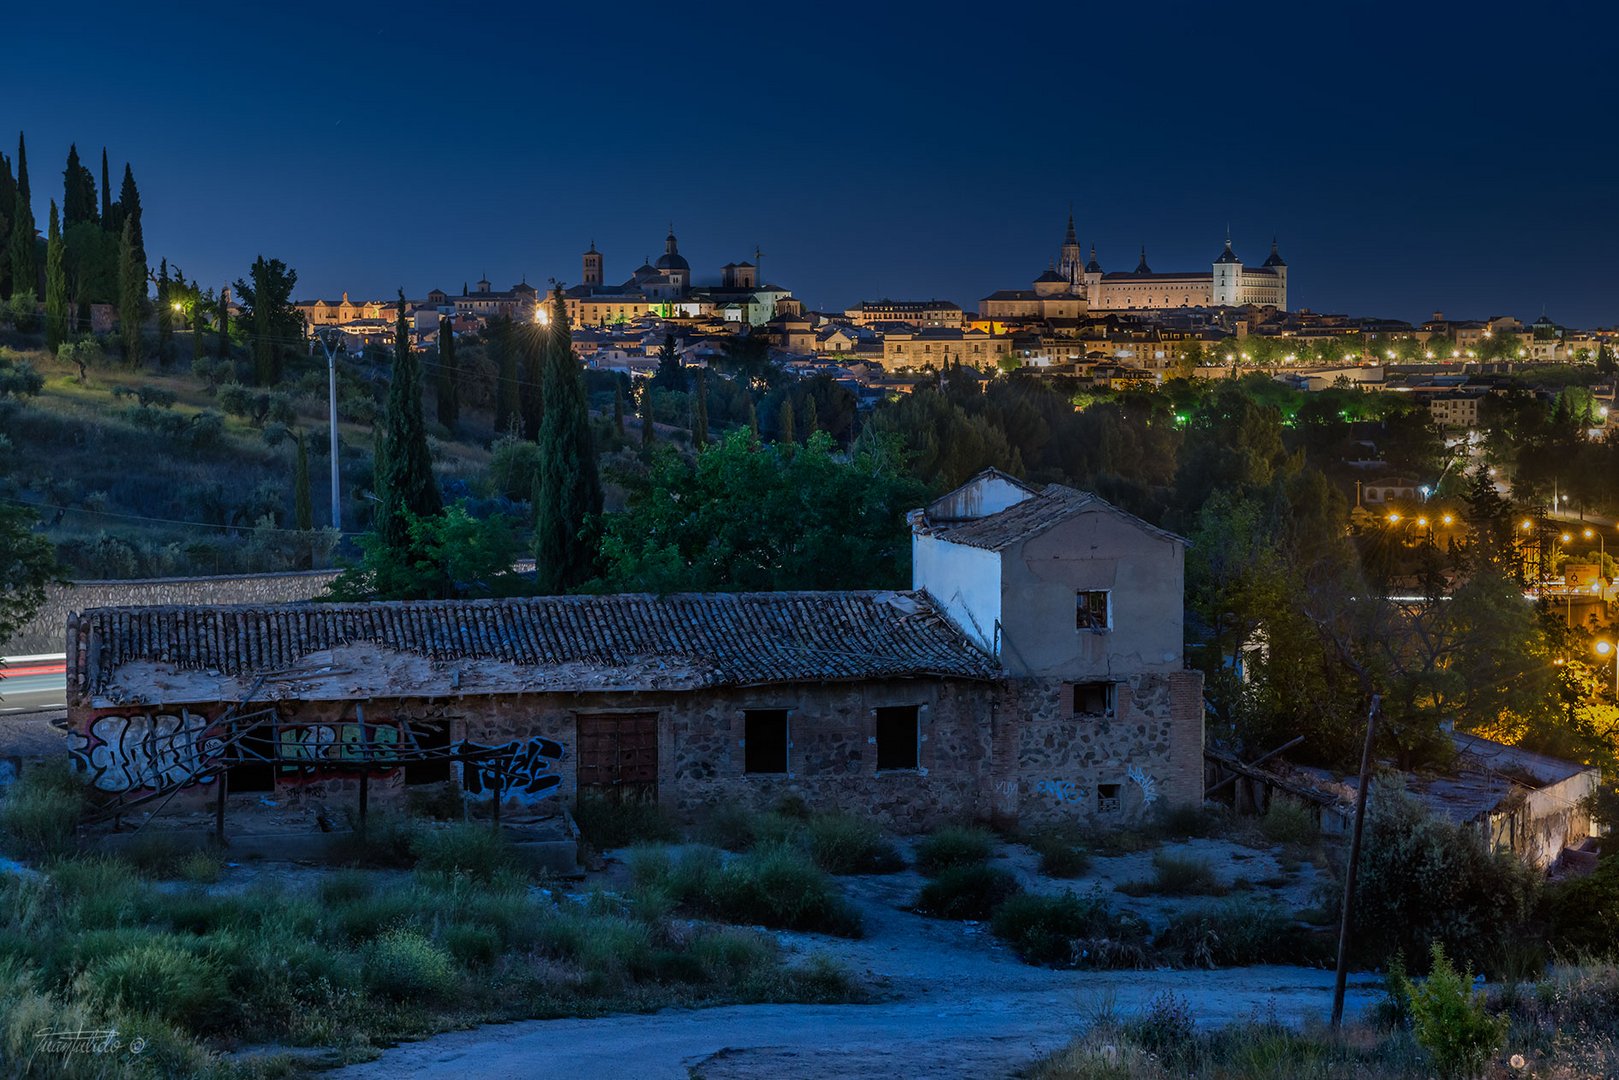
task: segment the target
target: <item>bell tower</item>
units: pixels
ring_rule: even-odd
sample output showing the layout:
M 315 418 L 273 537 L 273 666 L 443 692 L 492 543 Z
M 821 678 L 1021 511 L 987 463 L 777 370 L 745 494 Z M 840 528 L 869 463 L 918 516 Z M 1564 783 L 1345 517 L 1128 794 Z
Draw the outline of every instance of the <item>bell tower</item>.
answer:
M 583 254 L 581 283 L 587 286 L 599 286 L 603 284 L 603 255 L 596 250 L 592 239 L 588 252 Z

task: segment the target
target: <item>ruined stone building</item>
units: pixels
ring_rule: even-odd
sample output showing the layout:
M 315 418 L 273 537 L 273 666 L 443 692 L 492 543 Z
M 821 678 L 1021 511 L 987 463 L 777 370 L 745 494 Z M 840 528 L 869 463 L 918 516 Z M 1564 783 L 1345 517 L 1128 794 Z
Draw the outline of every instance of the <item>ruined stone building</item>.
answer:
M 283 807 L 350 799 L 361 778 L 375 806 L 401 800 L 412 790 L 459 789 L 466 797 L 544 812 L 592 790 L 652 799 L 683 815 L 726 803 L 768 807 L 791 795 L 814 807 L 869 813 L 902 830 L 953 820 L 1128 822 L 1154 805 L 1200 802 L 1203 753 L 1201 679 L 1182 659 L 1183 541 L 1086 494 L 1052 484 L 1038 489 L 991 470 L 911 516 L 915 574 L 911 591 L 587 596 L 474 601 L 97 608 L 68 619 L 69 749 L 77 770 L 110 798 L 163 790 L 190 804 L 250 807 L 269 793 Z

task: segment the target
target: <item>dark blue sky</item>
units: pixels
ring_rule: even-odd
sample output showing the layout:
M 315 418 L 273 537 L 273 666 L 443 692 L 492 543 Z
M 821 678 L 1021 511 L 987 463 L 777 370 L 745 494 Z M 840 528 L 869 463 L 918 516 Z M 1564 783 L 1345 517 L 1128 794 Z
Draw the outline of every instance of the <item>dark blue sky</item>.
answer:
M 1142 242 L 1155 269 L 1208 268 L 1229 222 L 1239 256 L 1257 263 L 1275 234 L 1290 265 L 1292 306 L 1409 318 L 1541 313 L 1575 326 L 1619 323 L 1619 95 L 1608 59 L 1617 19 L 1601 4 L 1576 17 L 1553 5 L 1120 4 L 1114 16 L 1087 4 L 477 4 L 307 5 L 95 4 L 7 11 L 6 63 L 0 66 L 0 131 L 27 130 L 37 214 L 42 222 L 71 139 L 92 160 L 105 142 L 116 164 L 132 160 L 144 200 L 147 249 L 212 284 L 241 275 L 258 252 L 284 259 L 300 273 L 299 296 L 420 294 L 479 278 L 578 281 L 579 254 L 594 237 L 614 281 L 657 252 L 671 220 L 701 283 L 761 246 L 766 274 L 821 309 L 879 296 L 950 297 L 969 307 L 994 288 L 1023 287 L 1053 258 L 1070 201 L 1083 244 L 1096 243 L 1105 269 L 1133 269 Z

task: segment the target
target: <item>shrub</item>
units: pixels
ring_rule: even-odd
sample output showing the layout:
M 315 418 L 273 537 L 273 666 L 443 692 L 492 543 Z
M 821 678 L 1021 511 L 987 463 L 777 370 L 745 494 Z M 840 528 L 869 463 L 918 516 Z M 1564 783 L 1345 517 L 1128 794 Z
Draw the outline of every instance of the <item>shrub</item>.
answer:
M 1051 965 L 1094 967 L 1139 966 L 1145 957 L 1141 946 L 1147 927 L 1132 915 L 1116 913 L 1098 889 L 1082 897 L 1068 890 L 1059 896 L 1025 893 L 1006 899 L 993 914 L 993 934 L 1009 944 L 1025 962 Z
M 800 849 L 786 845 L 770 845 L 724 861 L 713 848 L 689 848 L 674 856 L 660 848 L 640 849 L 631 855 L 631 876 L 646 898 L 664 897 L 696 912 L 728 921 L 783 929 L 816 930 L 856 938 L 862 933 L 859 915 L 840 895 L 827 875 Z
M 1156 894 L 1174 896 L 1199 895 L 1219 895 L 1228 890 L 1219 882 L 1208 859 L 1190 855 L 1180 855 L 1160 850 L 1153 857 L 1154 877 L 1146 881 L 1126 883 L 1118 887 L 1120 891 L 1130 895 Z
M 959 864 L 944 870 L 922 888 L 915 903 L 916 910 L 922 914 L 945 919 L 982 920 L 990 918 L 998 906 L 1022 890 L 1015 878 L 1008 871 L 979 864 Z
M 1195 1022 L 1190 1003 L 1186 998 L 1166 989 L 1154 995 L 1141 1015 L 1128 1024 L 1128 1030 L 1144 1046 L 1154 1052 L 1172 1058 L 1184 1055 L 1195 1039 Z
M 205 1031 L 222 1018 L 231 1003 L 223 974 L 213 963 L 186 950 L 174 939 L 141 943 L 94 964 L 85 974 L 85 985 L 94 999 L 109 1007 L 148 1014 L 191 1031 Z
M 143 829 L 129 839 L 120 853 L 121 857 L 143 875 L 151 877 L 164 877 L 171 876 L 176 872 L 181 860 L 188 852 L 190 845 L 181 837 L 173 832 Z
M 1079 834 L 1070 827 L 1052 826 L 1033 831 L 1027 840 L 1028 846 L 1040 856 L 1040 872 L 1048 877 L 1063 878 L 1074 878 L 1082 876 L 1090 867 L 1090 855 L 1082 846 Z
M 597 795 L 581 795 L 575 809 L 576 822 L 585 839 L 597 850 L 611 850 L 642 842 L 671 842 L 678 839 L 679 832 L 674 823 L 655 802 L 613 799 Z
M 806 829 L 811 856 L 817 865 L 831 874 L 891 873 L 904 867 L 904 862 L 894 845 L 885 839 L 879 827 L 869 820 L 841 814 L 827 814 L 811 818 Z
M 372 992 L 398 1000 L 437 1002 L 450 998 L 458 986 L 458 976 L 453 958 L 446 949 L 412 929 L 400 928 L 388 932 L 371 943 L 365 953 L 365 983 Z
M 417 858 L 417 873 L 459 874 L 486 883 L 516 868 L 516 858 L 508 842 L 489 827 L 465 823 L 445 827 L 420 829 L 414 838 L 412 848 Z
M 1548 941 L 1552 949 L 1563 956 L 1619 959 L 1619 863 L 1619 858 L 1611 855 L 1600 860 L 1593 872 L 1584 877 L 1571 879 L 1548 887 L 1543 897 L 1543 912 L 1548 928 Z
M 1318 837 L 1318 830 L 1312 810 L 1300 801 L 1288 798 L 1273 798 L 1266 813 L 1260 820 L 1260 830 L 1269 841 L 1280 844 L 1310 844 Z
M 1174 913 L 1154 943 L 1158 951 L 1173 962 L 1205 967 L 1240 966 L 1265 963 L 1311 964 L 1331 956 L 1330 945 L 1322 939 L 1319 947 L 1311 947 L 1318 940 L 1298 930 L 1280 904 L 1247 896 L 1238 896 Z
M 1512 854 L 1492 854 L 1478 832 L 1434 817 L 1406 791 L 1398 778 L 1377 779 L 1368 806 L 1354 913 L 1354 937 L 1362 962 L 1379 963 L 1399 950 L 1408 958 L 1429 956 L 1429 946 L 1437 940 L 1453 959 L 1467 967 L 1488 967 L 1500 958 L 1502 944 L 1524 938 L 1538 890 L 1538 874 Z
M 1466 971 L 1458 971 L 1450 962 L 1441 943 L 1432 944 L 1430 973 L 1422 983 L 1411 988 L 1410 997 L 1413 1030 L 1417 1040 L 1429 1054 L 1442 1077 L 1471 1078 L 1480 1074 L 1485 1064 L 1501 1045 L 1508 1026 L 1507 1018 L 1491 1016 L 1486 1010 L 1484 995 L 1471 989 L 1472 978 Z
M 1161 806 L 1151 822 L 1151 830 L 1159 836 L 1182 839 L 1191 838 L 1204 838 L 1218 834 L 1227 826 L 1227 820 L 1223 810 L 1206 804 L 1178 804 L 1173 806 Z
M 363 834 L 358 829 L 333 836 L 328 851 L 334 861 L 347 865 L 382 868 L 405 868 L 415 864 L 417 839 L 421 830 L 419 825 L 407 819 L 384 815 L 369 817 Z
M 993 852 L 993 838 L 983 830 L 961 827 L 946 827 L 935 831 L 916 845 L 916 863 L 918 870 L 929 876 L 935 876 L 950 868 L 986 863 Z
M 86 786 L 64 767 L 26 768 L 0 801 L 0 831 L 4 832 L 8 848 L 23 857 L 39 860 L 62 854 L 73 848 L 78 824 L 86 803 Z

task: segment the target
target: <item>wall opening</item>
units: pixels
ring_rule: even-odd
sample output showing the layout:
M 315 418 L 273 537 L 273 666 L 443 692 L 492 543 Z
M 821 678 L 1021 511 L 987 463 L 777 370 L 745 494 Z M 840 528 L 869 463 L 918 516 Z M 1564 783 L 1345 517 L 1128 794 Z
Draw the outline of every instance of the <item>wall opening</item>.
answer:
M 1097 784 L 1097 811 L 1103 813 L 1109 813 L 1118 812 L 1120 808 L 1120 784 Z
M 1092 590 L 1076 592 L 1076 628 L 1080 630 L 1103 631 L 1111 629 L 1110 612 L 1110 593 L 1106 590 Z
M 783 774 L 788 772 L 788 711 L 784 709 L 765 709 L 761 710 L 746 710 L 744 714 L 744 772 L 748 774 Z
M 226 776 L 229 793 L 274 791 L 275 767 L 270 760 L 278 755 L 274 739 L 274 729 L 268 723 L 246 729 L 236 744 L 236 754 L 241 762 L 227 766 Z
M 1076 716 L 1112 716 L 1115 710 L 1116 690 L 1115 684 L 1108 682 L 1089 682 L 1073 684 L 1073 711 Z
M 919 765 L 919 752 L 920 734 L 918 705 L 881 707 L 876 709 L 877 770 L 916 770 Z
M 407 730 L 408 738 L 404 741 L 407 746 L 413 742 L 419 750 L 435 754 L 434 760 L 420 761 L 407 761 L 404 767 L 403 782 L 407 785 L 415 785 L 448 782 L 451 778 L 449 721 L 419 722 L 400 721 Z

